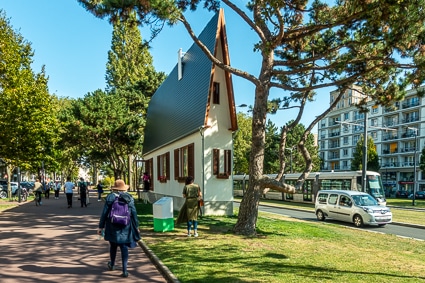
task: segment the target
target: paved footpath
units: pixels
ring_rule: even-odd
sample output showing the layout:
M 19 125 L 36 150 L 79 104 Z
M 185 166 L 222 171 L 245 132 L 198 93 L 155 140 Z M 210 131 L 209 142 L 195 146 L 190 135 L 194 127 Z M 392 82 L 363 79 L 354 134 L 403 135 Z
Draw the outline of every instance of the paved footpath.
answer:
M 109 243 L 103 240 L 99 240 L 96 231 L 100 215 L 104 202 L 99 202 L 91 196 L 88 207 L 81 208 L 78 199 L 78 195 L 74 193 L 73 207 L 68 209 L 65 195 L 61 192 L 59 200 L 50 195 L 50 199 L 42 199 L 42 206 L 37 207 L 33 201 L 22 204 L 15 208 L 0 213 L 0 283 L 22 283 L 31 282 L 60 283 L 121 282 L 167 282 L 143 250 L 139 247 L 130 250 L 128 269 L 129 278 L 121 278 L 121 255 L 118 250 L 116 266 L 117 270 L 108 271 L 106 266 L 109 259 Z

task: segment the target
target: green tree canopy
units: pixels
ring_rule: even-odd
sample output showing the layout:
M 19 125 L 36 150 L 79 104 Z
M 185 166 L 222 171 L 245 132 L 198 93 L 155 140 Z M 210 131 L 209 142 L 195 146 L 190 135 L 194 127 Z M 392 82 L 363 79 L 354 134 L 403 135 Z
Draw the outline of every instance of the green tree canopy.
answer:
M 380 170 L 379 157 L 376 150 L 376 146 L 375 145 L 372 137 L 368 136 L 367 147 L 367 170 L 371 171 L 375 171 L 377 172 Z M 351 170 L 355 171 L 360 170 L 362 170 L 363 166 L 363 153 L 364 141 L 364 137 L 362 134 L 356 145 L 356 148 L 354 153 L 353 154 L 353 158 L 351 162 Z
M 248 173 L 249 165 L 250 141 L 252 136 L 251 132 L 252 128 L 251 129 L 252 120 L 250 116 L 244 113 L 240 112 L 237 113 L 238 127 L 238 131 L 234 135 L 234 139 L 233 137 L 234 143 L 234 161 L 233 168 L 234 174 L 241 174 Z
M 0 155 L 7 163 L 15 165 L 26 163 L 35 167 L 40 162 L 49 158 L 56 141 L 57 122 L 55 113 L 56 107 L 53 97 L 49 94 L 47 84 L 48 80 L 42 67 L 41 73 L 35 73 L 31 67 L 33 52 L 31 46 L 18 32 L 14 31 L 4 13 L 0 9 L 0 106 L 0 127 L 3 131 L 0 135 Z

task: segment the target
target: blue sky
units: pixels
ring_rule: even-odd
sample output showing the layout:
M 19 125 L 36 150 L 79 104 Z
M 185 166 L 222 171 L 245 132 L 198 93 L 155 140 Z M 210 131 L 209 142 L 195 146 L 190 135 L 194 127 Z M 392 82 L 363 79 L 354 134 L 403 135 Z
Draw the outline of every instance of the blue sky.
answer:
M 30 42 L 35 53 L 33 66 L 34 72 L 39 72 L 44 64 L 49 78 L 49 91 L 57 96 L 77 98 L 82 97 L 89 92 L 105 88 L 105 74 L 107 58 L 107 53 L 110 49 L 112 28 L 108 21 L 96 18 L 88 12 L 75 0 L 0 0 L 0 7 L 5 13 L 14 29 L 19 31 L 26 40 Z M 260 57 L 253 52 L 253 45 L 257 40 L 253 32 L 228 8 L 224 6 L 231 65 L 257 76 L 260 68 Z M 152 42 L 150 51 L 153 57 L 155 69 L 168 74 L 177 62 L 177 52 L 180 47 L 185 52 L 193 43 L 182 24 L 172 27 L 165 27 L 158 37 Z M 252 84 L 241 78 L 233 76 L 234 89 L 236 104 L 243 104 L 252 105 L 254 101 L 254 88 Z M 309 124 L 318 115 L 329 106 L 329 89 L 320 93 L 315 102 L 308 106 L 302 124 Z M 213 15 L 204 10 L 200 9 L 195 12 L 187 12 L 186 16 L 191 23 L 195 33 L 199 34 Z M 276 114 L 268 117 L 279 127 L 294 118 L 294 112 L 288 111 L 280 111 Z M 147 29 L 142 28 L 142 37 L 147 39 L 150 35 Z M 273 95 L 282 94 L 273 91 Z M 247 111 L 241 107 L 238 111 Z M 244 3 L 246 1 L 234 1 Z

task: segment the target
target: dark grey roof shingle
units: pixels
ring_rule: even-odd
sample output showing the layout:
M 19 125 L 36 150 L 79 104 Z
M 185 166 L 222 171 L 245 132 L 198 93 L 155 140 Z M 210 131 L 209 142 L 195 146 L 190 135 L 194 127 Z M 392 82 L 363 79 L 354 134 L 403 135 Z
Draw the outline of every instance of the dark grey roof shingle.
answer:
M 183 57 L 183 76 L 181 80 L 178 80 L 177 71 L 177 64 L 163 83 L 154 94 L 149 104 L 147 115 L 147 120 L 143 150 L 144 155 L 145 154 L 161 147 L 190 134 L 198 130 L 204 123 L 206 113 L 211 75 L 213 65 L 200 48 L 194 43 Z M 216 13 L 198 37 L 212 53 L 214 53 L 219 13 Z

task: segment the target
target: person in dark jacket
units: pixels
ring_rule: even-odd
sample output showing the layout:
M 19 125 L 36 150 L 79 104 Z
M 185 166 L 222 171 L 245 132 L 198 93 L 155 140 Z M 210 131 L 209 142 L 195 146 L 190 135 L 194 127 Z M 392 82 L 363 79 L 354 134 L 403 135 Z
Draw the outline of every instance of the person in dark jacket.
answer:
M 97 188 L 98 197 L 98 201 L 101 201 L 101 199 L 103 192 L 103 186 L 101 182 L 102 181 L 98 181 Z
M 100 236 L 104 231 L 104 239 L 110 243 L 110 260 L 108 263 L 108 270 L 114 270 L 118 246 L 120 248 L 122 263 L 122 277 L 128 277 L 127 264 L 128 266 L 129 253 L 128 248 L 133 248 L 141 238 L 139 231 L 139 224 L 134 199 L 131 195 L 126 192 L 128 188 L 124 181 L 118 179 L 112 188 L 112 192 L 106 197 L 104 207 L 100 219 L 97 232 Z M 119 225 L 111 223 L 111 219 L 109 217 L 110 210 L 117 196 L 121 197 L 124 201 L 128 203 L 128 207 L 130 212 L 130 221 L 128 225 Z

